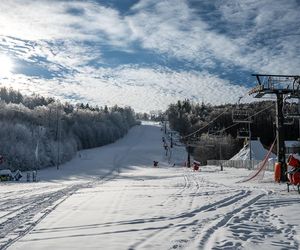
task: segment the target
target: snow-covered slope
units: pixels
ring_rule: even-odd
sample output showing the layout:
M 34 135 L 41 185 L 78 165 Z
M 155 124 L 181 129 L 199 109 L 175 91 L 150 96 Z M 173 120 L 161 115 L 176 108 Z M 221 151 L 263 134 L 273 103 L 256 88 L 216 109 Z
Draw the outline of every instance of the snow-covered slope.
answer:
M 0 183 L 0 249 L 20 249 L 24 250 L 45 249 L 108 249 L 203 249 L 298 249 L 300 239 L 299 196 L 296 192 L 286 193 L 286 186 L 273 183 L 271 173 L 267 173 L 264 182 L 256 183 L 237 183 L 250 173 L 245 169 L 226 169 L 221 172 L 217 166 L 202 166 L 199 173 L 178 165 L 172 166 L 173 161 L 180 161 L 187 156 L 183 147 L 173 149 L 177 159 L 166 157 L 162 144 L 162 132 L 157 124 L 148 124 L 133 128 L 127 136 L 113 144 L 104 147 L 81 152 L 81 156 L 62 166 L 58 171 L 54 168 L 45 170 L 39 172 L 40 181 L 36 183 Z M 159 168 L 153 167 L 153 160 L 159 161 Z

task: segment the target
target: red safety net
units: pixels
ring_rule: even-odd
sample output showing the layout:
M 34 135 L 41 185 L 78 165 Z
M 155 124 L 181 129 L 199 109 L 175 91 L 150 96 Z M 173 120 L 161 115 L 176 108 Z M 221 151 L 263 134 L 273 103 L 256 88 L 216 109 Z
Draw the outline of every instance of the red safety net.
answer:
M 246 182 L 252 180 L 261 180 L 263 179 L 267 164 L 268 161 L 272 151 L 275 145 L 276 139 L 275 139 L 269 150 L 266 155 L 262 162 L 256 165 L 256 167 L 252 173 L 240 182 Z

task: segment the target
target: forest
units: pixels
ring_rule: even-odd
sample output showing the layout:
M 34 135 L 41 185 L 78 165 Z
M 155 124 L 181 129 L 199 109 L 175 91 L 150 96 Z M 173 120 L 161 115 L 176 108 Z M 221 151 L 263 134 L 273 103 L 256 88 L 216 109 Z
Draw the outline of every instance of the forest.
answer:
M 238 138 L 239 131 L 248 130 L 248 125 L 241 123 L 234 123 L 233 118 L 234 112 L 244 110 L 251 119 L 251 139 L 260 138 L 261 142 L 267 147 L 271 145 L 275 138 L 276 133 L 275 118 L 275 102 L 269 101 L 265 101 L 240 104 L 228 104 L 216 106 L 208 104 L 193 103 L 188 100 L 184 100 L 170 105 L 166 111 L 166 115 L 171 129 L 178 131 L 185 143 L 189 144 L 195 141 L 199 144 L 191 148 L 195 158 L 203 162 L 209 159 L 230 159 L 243 145 L 245 139 Z M 299 123 L 292 120 L 286 120 L 285 125 L 285 140 L 296 140 L 299 136 Z
M 67 102 L 63 103 L 53 98 L 48 98 L 38 95 L 26 96 L 15 90 L 2 87 L 0 90 L 0 133 L 1 142 L 0 149 L 0 154 L 4 159 L 4 163 L 1 164 L 1 168 L 8 168 L 14 171 L 15 169 L 23 170 L 38 169 L 58 165 L 70 160 L 75 155 L 78 150 L 102 146 L 111 143 L 124 136 L 132 126 L 138 124 L 133 110 L 129 107 L 118 107 L 117 105 L 109 108 L 107 106 L 101 107 L 81 103 L 74 105 Z

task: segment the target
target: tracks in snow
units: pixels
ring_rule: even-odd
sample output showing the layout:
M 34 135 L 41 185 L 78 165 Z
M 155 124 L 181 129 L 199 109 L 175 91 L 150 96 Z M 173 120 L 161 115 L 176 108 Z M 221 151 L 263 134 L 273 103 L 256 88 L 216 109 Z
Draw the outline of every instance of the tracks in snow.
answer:
M 161 247 L 154 242 L 169 242 L 168 249 L 184 248 L 194 244 L 196 248 L 202 249 L 208 246 L 215 232 L 220 228 L 226 225 L 235 214 L 245 209 L 262 198 L 265 194 L 260 193 L 255 194 L 248 190 L 240 190 L 224 186 L 221 189 L 219 184 L 208 182 L 196 173 L 189 172 L 185 172 L 182 186 L 161 205 L 173 204 L 175 206 L 182 206 L 182 212 L 168 217 L 161 217 L 151 221 L 153 222 L 161 221 L 161 226 L 153 228 L 147 236 L 131 245 L 128 249 L 142 249 L 146 248 Z M 213 195 L 214 199 L 210 202 L 210 195 Z M 151 229 L 151 224 L 146 227 Z M 142 222 L 148 223 L 146 220 Z M 188 239 L 185 235 L 189 235 Z
M 50 191 L 44 192 L 30 196 L 24 199 L 23 197 L 14 200 L 10 200 L 10 202 L 3 202 L 0 207 L 7 211 L 4 215 L 0 216 L 0 249 L 5 249 L 31 231 L 34 226 L 35 226 L 44 218 L 51 212 L 60 204 L 73 194 L 80 189 L 86 188 L 90 188 L 96 184 L 103 183 L 117 176 L 113 174 L 109 174 L 102 177 L 97 180 L 85 183 L 71 185 L 52 192 Z
M 241 249 L 245 248 L 251 249 L 247 244 L 253 242 L 261 245 L 266 239 L 271 240 L 275 249 L 298 249 L 299 245 L 294 237 L 296 228 L 284 221 L 271 209 L 295 204 L 295 200 L 273 198 L 263 191 L 250 189 L 246 187 L 241 188 L 222 185 L 204 179 L 200 173 L 196 173 L 174 169 L 182 173 L 181 183 L 169 182 L 169 186 L 162 182 L 154 183 L 160 189 L 168 188 L 170 194 L 166 199 L 166 195 L 150 209 L 145 211 L 147 218 L 135 217 L 125 220 L 121 213 L 131 196 L 130 191 L 134 188 L 141 188 L 130 184 L 137 181 L 129 182 L 125 181 L 123 186 L 115 182 L 117 189 L 113 201 L 107 208 L 110 212 L 107 218 L 107 222 L 100 226 L 104 228 L 124 227 L 114 231 L 101 232 L 102 235 L 111 234 L 116 238 L 120 234 L 131 232 L 138 235 L 127 249 L 176 249 L 180 248 L 195 249 Z M 0 249 L 5 249 L 26 234 L 49 213 L 71 195 L 80 189 L 92 187 L 115 177 L 116 176 L 112 174 L 96 181 L 67 187 L 51 192 L 39 194 L 27 198 L 14 201 L 16 208 L 5 202 L 1 204 L 10 209 L 9 213 L 0 216 L 0 236 L 7 240 L 0 243 Z M 123 161 L 123 157 L 114 159 L 114 168 Z M 125 155 L 130 151 L 124 150 Z M 149 218 L 150 213 L 154 216 Z M 152 183 L 148 182 L 150 188 Z
M 292 205 L 297 203 L 297 198 L 283 197 L 279 198 L 274 196 L 263 197 L 255 202 L 239 213 L 233 215 L 231 220 L 227 222 L 226 226 L 227 230 L 227 237 L 221 241 L 216 241 L 213 248 L 219 250 L 228 248 L 235 249 L 241 249 L 246 247 L 251 248 L 249 244 L 263 245 L 267 238 L 273 249 L 299 249 L 299 245 L 296 237 L 296 225 L 292 225 L 282 219 L 282 218 L 273 212 L 278 208 L 280 208 Z
M 253 249 L 253 244 L 262 245 L 267 241 L 275 249 L 299 249 L 296 232 L 296 225 L 292 225 L 285 221 L 273 211 L 276 209 L 298 203 L 294 198 L 283 197 L 257 189 L 224 186 L 203 179 L 200 174 L 185 171 L 181 187 L 166 200 L 160 203 L 168 208 L 175 206 L 181 208 L 181 212 L 167 216 L 163 216 L 149 220 L 143 220 L 139 223 L 146 223 L 143 230 L 147 232 L 145 236 L 132 244 L 128 249 L 214 249 L 218 250 L 225 249 Z
M 98 185 L 115 178 L 120 174 L 120 166 L 128 155 L 134 148 L 136 146 L 136 142 L 121 147 L 115 155 L 113 159 L 113 166 L 110 173 L 93 181 L 79 184 L 70 185 L 66 187 L 56 188 L 53 192 L 53 187 L 49 187 L 52 191 L 47 190 L 46 186 L 44 191 L 30 196 L 30 193 L 36 191 L 32 189 L 20 191 L 19 198 L 6 200 L 4 202 L 0 203 L 1 210 L 6 212 L 0 215 L 0 250 L 5 249 L 31 231 L 36 225 L 59 205 L 69 197 L 80 189 L 93 187 L 94 185 Z M 143 136 L 144 131 L 140 129 L 136 136 Z M 10 193 L 5 193 L 6 198 L 10 197 Z

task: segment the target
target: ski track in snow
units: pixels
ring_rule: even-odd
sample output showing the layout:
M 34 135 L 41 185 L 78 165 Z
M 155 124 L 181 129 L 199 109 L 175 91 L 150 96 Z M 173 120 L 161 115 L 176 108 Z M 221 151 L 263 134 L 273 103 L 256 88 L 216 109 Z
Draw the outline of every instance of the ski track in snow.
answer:
M 184 203 L 185 212 L 173 217 L 165 218 L 164 222 L 168 225 L 152 233 L 139 242 L 131 246 L 129 249 L 147 248 L 147 243 L 150 242 L 150 244 L 157 241 L 167 241 L 173 238 L 178 238 L 171 243 L 170 249 L 182 248 L 190 241 L 198 237 L 200 231 L 204 229 L 206 233 L 203 235 L 199 244 L 201 250 L 209 239 L 210 235 L 227 220 L 231 217 L 227 214 L 221 221 L 215 224 L 221 215 L 213 213 L 212 217 L 208 216 L 210 211 L 216 211 L 219 209 L 230 206 L 235 206 L 238 201 L 247 197 L 250 195 L 250 191 L 234 191 L 230 188 L 222 192 L 222 195 L 228 194 L 228 196 L 212 203 L 197 207 L 196 209 L 192 209 L 195 197 L 200 198 L 203 194 L 199 192 L 200 188 L 220 187 L 211 183 L 207 183 L 202 178 L 199 182 L 199 179 L 195 178 L 195 173 L 189 173 L 184 175 L 185 179 L 184 187 L 188 187 L 188 189 L 183 188 L 177 198 L 183 196 L 189 197 L 187 198 Z M 189 230 L 189 238 L 181 238 L 182 232 L 184 232 Z M 201 214 L 205 214 L 205 220 L 201 220 Z M 260 196 L 253 198 L 256 200 L 260 198 Z M 233 214 L 239 209 L 235 209 L 232 213 Z M 203 195 L 208 195 L 205 191 Z M 183 194 L 186 189 L 187 193 Z M 181 198 L 179 202 L 183 202 Z M 209 225 L 211 221 L 213 225 Z M 175 202 L 176 199 L 172 201 Z
M 1 210 L 6 212 L 5 214 L 0 216 L 0 245 L 0 249 L 6 249 L 15 242 L 31 231 L 37 224 L 51 212 L 61 203 L 67 199 L 70 196 L 79 190 L 86 188 L 91 188 L 96 185 L 102 184 L 106 181 L 109 181 L 115 178 L 120 172 L 120 164 L 126 157 L 136 144 L 136 141 L 127 145 L 127 147 L 118 154 L 113 157 L 113 167 L 110 172 L 104 176 L 100 176 L 96 180 L 85 183 L 70 185 L 53 192 L 49 192 L 48 189 L 52 190 L 56 188 L 45 186 L 47 187 L 38 187 L 38 194 L 34 194 L 37 190 L 34 188 L 26 190 L 18 190 L 14 193 L 10 192 L 5 193 L 0 203 Z M 145 130 L 139 129 L 137 132 L 137 136 L 142 136 Z M 25 198 L 24 194 L 30 194 L 30 196 Z M 45 192 L 40 193 L 42 188 Z M 115 173 L 116 169 L 118 173 Z M 9 198 L 14 196 L 15 198 Z M 16 198 L 17 195 L 20 198 Z M 1 238 L 5 240 L 3 242 Z
M 202 177 L 191 172 L 184 172 L 182 186 L 176 189 L 176 191 L 165 200 L 161 202 L 158 206 L 165 206 L 169 204 L 182 204 L 185 212 L 168 217 L 161 217 L 131 221 L 122 221 L 122 215 L 118 214 L 119 209 L 124 203 L 127 192 L 131 187 L 126 186 L 120 187 L 120 191 L 116 193 L 114 201 L 108 209 L 113 216 L 114 223 L 106 224 L 106 226 L 122 225 L 126 224 L 133 225 L 138 224 L 162 222 L 162 226 L 148 226 L 142 230 L 147 230 L 151 232 L 143 239 L 131 245 L 128 249 L 152 249 L 159 246 L 160 242 L 170 242 L 168 249 L 187 248 L 192 246 L 196 249 L 243 249 L 242 241 L 250 241 L 254 243 L 261 243 L 265 238 L 280 234 L 291 241 L 287 242 L 283 240 L 279 241 L 274 240 L 273 244 L 280 249 L 298 249 L 298 243 L 292 243 L 295 232 L 292 226 L 287 224 L 280 218 L 276 215 L 270 213 L 270 208 L 275 207 L 288 205 L 295 202 L 294 200 L 277 200 L 273 201 L 265 198 L 266 193 L 254 194 L 248 190 L 239 190 L 223 186 L 224 189 L 220 190 L 220 185 L 205 181 Z M 0 247 L 5 249 L 14 242 L 26 234 L 49 213 L 54 210 L 57 206 L 75 192 L 83 188 L 92 188 L 94 184 L 88 183 L 83 185 L 77 185 L 70 187 L 51 193 L 37 195 L 21 208 L 16 208 L 17 213 L 9 223 L 2 223 L 0 228 L 4 231 L 14 232 L 15 238 Z M 229 238 L 216 243 L 214 240 L 217 232 L 221 227 L 225 227 L 231 232 L 232 242 Z M 195 198 L 207 197 L 209 194 L 220 195 L 220 199 L 204 205 L 195 205 Z M 252 222 L 252 224 L 245 225 L 245 220 Z M 40 217 L 33 219 L 38 213 L 42 213 Z M 230 212 L 219 211 L 219 210 L 230 209 Z M 181 235 L 189 235 L 188 239 Z M 29 225 L 26 226 L 26 221 L 30 221 Z M 261 226 L 258 222 L 264 223 Z M 158 242 L 157 246 L 153 242 Z M 209 191 L 203 191 L 204 188 Z M 215 187 L 217 190 L 213 191 Z
M 154 249 L 160 245 L 153 242 L 170 242 L 168 249 L 179 249 L 183 248 L 194 249 L 244 249 L 243 241 L 259 244 L 263 242 L 266 238 L 273 238 L 272 243 L 273 249 L 298 249 L 299 245 L 294 238 L 295 233 L 294 226 L 288 224 L 277 215 L 270 212 L 272 208 L 289 205 L 289 201 L 284 199 L 275 201 L 270 197 L 266 198 L 266 192 L 253 192 L 249 190 L 233 190 L 230 186 L 223 190 L 223 194 L 227 196 L 209 204 L 206 204 L 195 209 L 191 209 L 194 201 L 194 197 L 201 197 L 203 193 L 199 192 L 200 188 L 218 187 L 220 186 L 205 182 L 203 179 L 197 179 L 194 174 L 184 175 L 185 182 L 179 194 L 183 194 L 187 185 L 189 193 L 184 194 L 190 199 L 184 202 L 187 211 L 173 217 L 160 219 L 164 222 L 165 226 L 155 229 L 140 241 L 130 246 L 129 249 Z M 227 228 L 232 236 L 222 240 L 221 242 L 216 241 L 216 234 L 223 228 Z M 290 202 L 294 204 L 296 200 L 292 199 Z M 188 235 L 189 237 L 182 237 L 182 235 Z M 203 195 L 208 195 L 205 191 Z M 214 191 L 214 196 L 218 193 Z M 245 221 L 250 224 L 247 225 Z
M 126 249 L 130 250 L 147 249 L 253 249 L 257 247 L 269 249 L 299 249 L 299 228 L 292 216 L 288 216 L 289 206 L 295 210 L 299 209 L 299 194 L 287 193 L 275 184 L 236 184 L 236 177 L 242 178 L 241 173 L 248 174 L 247 170 L 227 170 L 220 172 L 217 167 L 202 167 L 200 172 L 194 172 L 187 168 L 175 167 L 168 167 L 161 148 L 161 137 L 158 126 L 151 129 L 156 132 L 147 137 L 148 128 L 136 127 L 133 137 L 140 140 L 119 141 L 112 146 L 110 173 L 98 177 L 91 181 L 86 180 L 75 184 L 61 183 L 36 183 L 26 186 L 23 182 L 20 187 L 7 192 L 1 190 L 0 210 L 0 249 L 39 249 L 44 247 L 43 242 L 49 242 L 50 246 L 63 249 L 59 244 L 66 241 L 70 245 L 74 239 L 73 250 L 86 248 L 89 237 L 102 243 L 99 249 Z M 127 170 L 122 167 L 138 164 L 137 160 L 147 157 L 148 166 L 142 163 L 140 168 Z M 92 221 L 85 221 L 86 210 L 92 206 L 96 206 L 90 212 L 97 211 Z M 152 168 L 151 159 L 160 159 L 161 168 Z M 154 136 L 154 154 L 147 143 Z M 82 220 L 73 223 L 73 216 L 82 216 Z M 54 223 L 54 218 L 60 218 Z
M 91 188 L 97 182 L 104 182 L 112 179 L 112 176 L 103 176 L 97 181 L 81 184 L 77 184 L 69 186 L 53 192 L 45 192 L 31 196 L 27 198 L 12 199 L 6 202 L 0 203 L 1 209 L 9 211 L 4 215 L 0 217 L 0 231 L 1 229 L 0 238 L 0 249 L 5 249 L 9 246 L 32 230 L 35 226 L 61 203 L 77 191 L 84 188 Z M 5 242 L 1 242 L 1 238 L 9 238 L 9 240 Z M 33 190 L 27 190 L 22 193 L 27 193 Z

